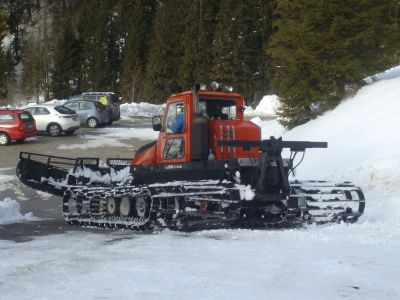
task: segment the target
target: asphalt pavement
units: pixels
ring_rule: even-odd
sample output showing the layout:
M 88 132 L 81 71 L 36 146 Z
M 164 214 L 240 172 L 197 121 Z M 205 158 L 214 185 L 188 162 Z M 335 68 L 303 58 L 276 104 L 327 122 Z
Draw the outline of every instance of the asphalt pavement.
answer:
M 15 178 L 15 180 L 0 182 L 0 202 L 8 197 L 17 200 L 21 206 L 21 213 L 25 214 L 31 212 L 39 220 L 5 225 L 0 225 L 0 239 L 12 240 L 18 242 L 22 242 L 30 240 L 36 236 L 61 233 L 73 230 L 87 230 L 97 232 L 103 232 L 106 230 L 100 229 L 87 229 L 69 225 L 64 222 L 61 211 L 62 205 L 62 199 L 52 195 L 36 191 L 24 185 Z M 38 153 L 66 157 L 98 157 L 104 160 L 109 157 L 132 157 L 133 150 L 147 142 L 132 138 L 123 142 L 131 147 L 112 147 L 108 146 L 85 150 L 77 149 L 62 150 L 58 149 L 58 145 L 63 144 L 74 144 L 79 143 L 84 135 L 102 135 L 102 128 L 94 129 L 81 127 L 73 136 L 62 135 L 58 137 L 52 137 L 45 135 L 41 135 L 34 138 L 28 139 L 22 144 L 13 143 L 7 146 L 0 147 L 0 175 L 15 175 L 15 168 L 19 159 L 19 154 L 21 151 Z M 127 120 L 120 120 L 107 127 L 116 128 L 151 128 L 151 121 L 149 118 L 134 118 Z

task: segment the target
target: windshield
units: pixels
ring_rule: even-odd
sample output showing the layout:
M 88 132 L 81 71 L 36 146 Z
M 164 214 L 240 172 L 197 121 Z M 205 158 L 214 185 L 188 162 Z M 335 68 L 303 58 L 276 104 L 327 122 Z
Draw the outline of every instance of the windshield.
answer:
M 207 99 L 200 99 L 199 104 L 199 111 L 200 115 L 210 118 L 226 120 L 236 120 L 236 102 L 232 100 Z
M 75 111 L 72 110 L 64 106 L 58 106 L 54 107 L 55 110 L 61 114 L 75 114 Z
M 24 122 L 28 122 L 33 121 L 33 118 L 29 112 L 24 112 L 19 114 L 20 119 Z

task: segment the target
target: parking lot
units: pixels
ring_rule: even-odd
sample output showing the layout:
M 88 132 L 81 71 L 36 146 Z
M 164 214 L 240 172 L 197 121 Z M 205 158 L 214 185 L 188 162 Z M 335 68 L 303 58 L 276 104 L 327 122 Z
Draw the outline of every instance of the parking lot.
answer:
M 43 135 L 28 139 L 22 144 L 13 143 L 7 146 L 0 147 L 0 201 L 8 197 L 16 200 L 21 204 L 21 213 L 33 212 L 34 216 L 40 218 L 40 221 L 2 225 L 8 230 L 0 230 L 0 238 L 18 241 L 30 240 L 32 236 L 63 232 L 69 230 L 84 230 L 65 224 L 61 213 L 61 199 L 46 193 L 36 191 L 21 184 L 15 177 L 15 170 L 21 151 L 68 157 L 98 157 L 103 160 L 110 157 L 131 158 L 135 149 L 147 142 L 154 139 L 157 134 L 151 130 L 151 121 L 147 118 L 134 118 L 127 120 L 121 120 L 110 126 L 92 129 L 82 127 L 72 136 L 62 135 L 58 137 Z

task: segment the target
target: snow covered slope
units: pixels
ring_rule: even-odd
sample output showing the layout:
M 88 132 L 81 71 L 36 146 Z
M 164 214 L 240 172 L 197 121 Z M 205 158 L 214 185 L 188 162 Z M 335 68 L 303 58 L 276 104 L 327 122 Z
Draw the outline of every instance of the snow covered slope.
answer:
M 328 141 L 328 150 L 311 150 L 306 157 L 305 161 L 299 169 L 299 175 L 307 177 L 318 175 L 325 177 L 341 179 L 352 179 L 359 180 L 360 173 L 366 173 L 366 169 L 387 168 L 391 165 L 399 167 L 400 157 L 400 76 L 394 78 L 380 81 L 364 87 L 353 97 L 346 100 L 335 109 L 326 113 L 317 119 L 298 127 L 283 135 L 284 139 L 301 140 Z M 400 168 L 389 169 L 391 175 L 400 176 Z
M 362 88 L 355 96 L 345 100 L 335 109 L 314 120 L 285 133 L 282 138 L 289 140 L 328 141 L 328 149 L 308 149 L 304 160 L 297 170 L 297 179 L 323 179 L 337 181 L 349 180 L 362 187 L 366 195 L 367 203 L 366 210 L 356 227 L 360 226 L 372 232 L 383 231 L 382 235 L 400 237 L 400 129 L 400 75 L 399 68 L 393 68 L 392 70 L 373 76 L 375 82 Z

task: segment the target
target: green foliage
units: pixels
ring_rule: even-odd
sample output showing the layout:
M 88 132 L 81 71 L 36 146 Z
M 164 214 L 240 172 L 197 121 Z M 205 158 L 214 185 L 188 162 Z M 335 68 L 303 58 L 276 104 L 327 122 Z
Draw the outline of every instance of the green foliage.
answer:
M 269 11 L 274 1 L 256 0 L 242 0 L 238 1 L 230 0 L 221 0 L 218 14 L 216 19 L 217 24 L 213 49 L 213 63 L 212 74 L 216 80 L 231 84 L 249 100 L 253 100 L 256 89 L 267 89 L 260 84 L 264 81 L 267 71 L 264 67 L 266 62 L 265 60 L 264 45 L 268 40 L 270 31 Z
M 4 51 L 1 46 L 0 47 L 0 96 L 1 104 L 6 104 L 6 99 L 4 99 L 8 96 L 9 88 L 9 83 L 12 78 L 12 70 L 13 72 L 12 63 L 12 58 L 10 50 Z M 2 44 L 7 32 L 7 14 L 4 12 L 0 12 L 0 45 Z
M 210 0 L 193 0 L 188 2 L 185 6 L 185 13 L 183 19 L 184 25 L 184 32 L 181 41 L 183 52 L 183 56 L 179 66 L 179 82 L 187 89 L 191 89 L 195 83 L 209 83 L 212 79 L 210 75 L 213 64 L 212 46 L 213 46 L 216 23 L 216 18 L 218 11 L 220 1 Z
M 335 106 L 351 87 L 358 86 L 366 76 L 385 69 L 394 63 L 394 55 L 399 44 L 398 33 L 389 14 L 397 2 L 390 0 L 379 1 L 367 0 L 352 2 L 341 0 L 326 1 L 322 0 L 301 0 L 297 1 L 279 0 L 276 11 L 278 17 L 275 23 L 276 32 L 273 36 L 268 52 L 272 57 L 275 67 L 275 86 L 283 103 L 281 114 L 285 125 L 290 128 L 303 123 L 315 117 L 322 112 Z
M 80 44 L 77 38 L 70 20 L 66 18 L 60 25 L 59 30 L 59 34 L 55 44 L 52 74 L 51 88 L 53 97 L 59 99 L 64 99 L 72 95 L 80 93 L 81 76 L 80 71 L 81 60 L 82 62 Z
M 124 99 L 132 101 L 140 101 L 143 95 L 144 79 L 150 43 L 152 30 L 156 9 L 157 0 L 138 0 L 136 1 L 130 1 L 133 3 L 126 4 L 125 11 L 130 12 L 127 16 L 127 23 L 129 24 L 127 29 L 126 44 L 123 51 L 121 87 L 121 93 Z
M 9 18 L 0 17 L 0 39 L 7 33 L 11 38 L 13 52 L 0 50 L 0 97 L 6 96 L 12 83 L 13 71 L 12 62 L 17 65 L 21 55 L 23 68 L 21 86 L 28 97 L 50 96 L 60 98 L 87 91 L 112 91 L 120 94 L 127 101 L 148 101 L 162 103 L 169 94 L 171 84 L 181 84 L 186 90 L 196 83 L 208 83 L 214 80 L 233 85 L 234 90 L 243 94 L 248 102 L 255 103 L 267 92 L 276 92 L 282 100 L 281 116 L 285 125 L 291 127 L 304 123 L 336 105 L 345 96 L 361 85 L 364 77 L 383 70 L 398 63 L 400 51 L 399 20 L 400 5 L 398 0 L 364 0 L 356 1 L 334 0 L 156 0 L 96 0 L 40 1 L 28 0 L 24 1 L 8 1 L 2 7 L 8 12 Z
M 183 21 L 183 17 L 185 6 L 185 1 L 175 0 L 159 1 L 154 27 L 154 32 L 152 40 L 146 72 L 144 91 L 144 95 L 145 99 L 156 103 L 160 103 L 164 102 L 166 97 L 170 94 L 170 86 L 179 82 L 179 67 L 181 63 L 181 59 L 184 53 L 182 46 L 181 39 L 184 33 Z

